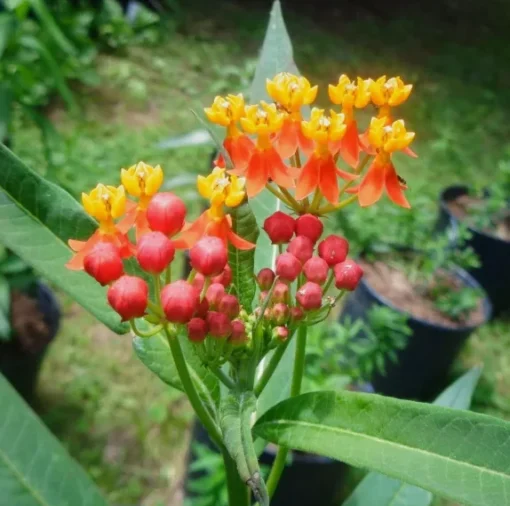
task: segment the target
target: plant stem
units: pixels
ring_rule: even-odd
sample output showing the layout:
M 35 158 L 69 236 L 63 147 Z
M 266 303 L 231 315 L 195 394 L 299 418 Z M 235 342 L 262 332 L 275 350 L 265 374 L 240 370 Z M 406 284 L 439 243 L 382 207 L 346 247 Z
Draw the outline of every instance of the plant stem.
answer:
M 154 281 L 156 296 L 156 301 L 158 306 L 161 307 L 161 282 L 160 275 L 158 274 L 154 274 L 153 279 L 154 277 Z
M 228 452 L 225 448 L 222 452 L 226 473 L 227 480 L 228 498 L 229 506 L 250 506 L 250 490 L 242 480 L 240 477 L 235 463 L 228 453 Z
M 334 272 L 335 271 L 331 270 L 327 281 L 323 289 L 323 294 L 326 294 L 330 287 L 334 279 Z
M 310 211 L 311 212 L 315 211 L 315 210 L 319 209 L 322 198 L 322 193 L 317 187 L 311 204 Z
M 171 283 L 171 265 L 168 265 L 165 271 L 165 285 L 167 285 Z
M 341 209 L 354 202 L 358 197 L 357 193 L 345 199 L 339 203 L 334 205 L 332 204 L 328 204 L 317 210 L 317 214 L 321 215 L 326 214 L 330 212 L 337 211 Z
M 300 394 L 304 371 L 307 331 L 307 327 L 303 325 L 298 328 L 293 374 L 291 386 L 290 398 Z M 280 446 L 267 481 L 267 488 L 270 499 L 273 496 L 284 469 L 289 449 L 285 447 Z
M 162 330 L 163 326 L 164 325 L 159 325 L 153 328 L 149 331 L 143 331 L 139 329 L 138 328 L 135 322 L 135 320 L 130 320 L 129 322 L 132 329 L 135 334 L 141 337 L 146 338 L 150 337 L 156 334 Z
M 210 367 L 209 369 L 228 389 L 232 390 L 236 388 L 236 385 L 233 380 L 229 377 L 219 368 L 214 367 Z
M 267 185 L 266 183 L 266 189 L 267 189 L 280 200 L 291 209 L 296 210 L 293 204 L 278 190 L 274 188 L 268 183 Z
M 288 190 L 280 186 L 278 186 L 279 190 L 292 205 L 291 207 L 296 211 L 299 211 L 300 207 L 300 205 L 296 199 L 292 196 Z
M 215 422 L 207 411 L 201 400 L 191 379 L 186 361 L 182 351 L 178 337 L 176 335 L 172 335 L 167 326 L 163 326 L 172 353 L 173 359 L 185 392 L 197 416 L 213 441 L 219 448 L 223 447 L 221 435 Z
M 286 350 L 291 339 L 290 340 L 290 336 L 285 343 L 277 347 L 272 356 L 269 362 L 262 375 L 259 379 L 255 387 L 254 392 L 258 398 L 271 378 L 279 363 L 282 357 Z

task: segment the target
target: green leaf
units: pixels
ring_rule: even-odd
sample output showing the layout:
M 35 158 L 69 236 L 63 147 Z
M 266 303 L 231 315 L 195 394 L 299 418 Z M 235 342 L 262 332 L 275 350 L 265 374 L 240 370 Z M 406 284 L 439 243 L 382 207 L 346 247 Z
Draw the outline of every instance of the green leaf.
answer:
M 68 454 L 60 443 L 40 421 L 30 408 L 21 399 L 4 377 L 0 373 L 0 396 L 2 407 L 2 415 L 0 419 L 0 505 L 5 506 L 108 506 L 98 489 L 82 469 Z
M 372 472 L 365 477 L 342 506 L 430 506 L 433 496 L 430 492 L 379 473 Z M 481 372 L 481 368 L 475 367 L 458 379 L 443 392 L 439 396 L 433 404 L 458 409 L 469 409 L 474 391 L 478 382 Z
M 10 339 L 11 332 L 10 319 L 10 289 L 9 284 L 5 277 L 0 274 L 0 341 L 6 341 Z
M 11 115 L 11 107 L 13 103 L 13 96 L 12 92 L 10 88 L 7 84 L 0 83 L 0 142 L 4 142 L 8 135 Z M 0 24 L 0 31 L 2 28 Z
M 232 282 L 241 304 L 248 312 L 251 312 L 253 299 L 256 291 L 256 283 L 253 275 L 254 269 L 255 249 L 247 250 L 240 250 L 229 244 L 229 264 L 232 270 Z M 246 202 L 238 207 L 229 210 L 232 220 L 232 228 L 235 233 L 245 239 L 255 244 L 259 233 L 255 217 L 248 203 Z
M 133 340 L 133 348 L 139 359 L 166 384 L 179 390 L 183 391 L 183 387 L 179 377 L 167 339 L 163 333 L 159 333 L 149 338 L 142 338 L 135 336 Z M 182 331 L 179 336 L 181 346 L 183 350 L 191 377 L 202 400 L 211 413 L 216 413 L 220 398 L 220 390 L 219 383 L 215 375 L 204 366 L 196 354 L 192 345 Z M 138 328 L 147 329 L 147 324 L 142 320 L 137 320 Z
M 59 187 L 47 181 L 31 170 L 5 146 L 0 145 L 0 217 L 1 243 L 10 249 L 42 275 L 68 294 L 101 321 L 115 331 L 120 333 L 128 331 L 128 326 L 120 323 L 120 317 L 107 305 L 106 290 L 83 272 L 72 272 L 65 268 L 65 264 L 71 257 L 72 252 L 66 245 L 68 239 L 87 239 L 95 230 L 97 225 L 83 210 L 76 200 Z
M 269 100 L 266 90 L 266 79 L 272 78 L 278 73 L 284 71 L 299 73 L 293 61 L 293 50 L 291 41 L 285 25 L 279 1 L 275 1 L 272 8 L 268 25 L 254 77 L 249 94 L 250 101 L 254 103 L 261 100 Z M 290 382 L 292 367 L 294 362 L 295 342 L 291 342 L 275 372 L 259 399 L 258 404 L 258 413 L 261 414 L 281 400 L 287 398 L 290 393 Z M 281 209 L 281 203 L 273 194 L 265 190 L 250 201 L 250 205 L 260 230 L 266 218 Z M 278 251 L 277 247 L 272 245 L 266 233 L 262 232 L 258 237 L 254 263 L 255 273 L 266 267 L 274 267 Z M 263 360 L 263 366 L 268 364 L 270 356 Z M 258 373 L 263 374 L 259 369 Z
M 320 454 L 357 466 L 384 473 L 391 477 L 407 482 L 468 506 L 500 506 L 507 503 L 510 492 L 510 422 L 483 415 L 447 408 L 383 397 L 376 395 L 347 392 L 322 392 L 305 394 L 282 402 L 265 414 L 255 425 L 253 433 L 274 443 L 303 451 Z
M 6 48 L 9 43 L 9 39 L 13 29 L 15 21 L 14 17 L 12 14 L 5 12 L 0 12 L 0 58 L 2 57 L 4 52 Z

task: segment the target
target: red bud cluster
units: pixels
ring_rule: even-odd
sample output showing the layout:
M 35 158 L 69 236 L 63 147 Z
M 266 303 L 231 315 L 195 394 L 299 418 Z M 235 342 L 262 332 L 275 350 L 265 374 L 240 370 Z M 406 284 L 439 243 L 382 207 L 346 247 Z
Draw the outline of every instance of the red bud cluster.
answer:
M 264 229 L 273 244 L 281 244 L 288 243 L 294 235 L 296 224 L 296 220 L 287 214 L 280 211 L 277 211 L 266 219 L 263 226 Z
M 175 248 L 171 240 L 169 239 L 161 232 L 156 231 L 145 234 L 141 237 L 137 244 L 137 250 L 136 257 L 142 269 L 149 273 L 158 274 L 162 273 L 169 265 L 173 261 L 175 254 Z
M 124 273 L 123 265 L 119 250 L 115 245 L 109 242 L 100 242 L 94 246 L 90 252 L 84 257 L 84 270 L 102 285 L 106 285 L 118 279 Z
M 182 280 L 178 280 L 164 287 L 161 293 L 161 299 L 163 310 L 168 321 L 174 323 L 185 323 L 189 322 L 196 312 L 200 303 L 200 294 L 193 286 L 186 281 Z
M 354 290 L 357 286 L 363 275 L 363 270 L 355 261 L 348 259 L 340 263 L 335 265 L 334 269 L 335 283 L 336 288 L 350 291 Z
M 321 220 L 317 216 L 310 214 L 304 214 L 299 217 L 296 221 L 296 236 L 304 236 L 311 240 L 312 243 L 315 244 L 321 236 L 323 232 L 323 224 Z
M 224 243 L 220 238 L 212 236 L 205 236 L 196 243 L 190 250 L 190 259 L 191 265 L 196 271 L 204 276 L 217 276 L 223 273 L 228 261 L 228 255 L 226 247 Z
M 287 251 L 295 256 L 300 262 L 302 264 L 306 263 L 313 256 L 314 248 L 314 244 L 310 238 L 305 236 L 298 236 L 292 240 L 288 246 Z
M 184 202 L 174 194 L 168 192 L 166 193 L 159 193 L 152 197 L 147 209 L 147 219 L 151 230 L 161 232 L 167 236 L 171 237 L 178 233 L 183 227 L 186 214 L 186 208 Z
M 107 297 L 108 301 L 111 306 L 121 317 L 123 321 L 141 317 L 145 314 L 148 302 L 148 285 L 144 280 L 138 277 L 124 275 L 112 284 L 108 290 Z
M 337 235 L 331 235 L 319 243 L 318 250 L 319 256 L 327 262 L 328 266 L 332 267 L 337 264 L 342 262 L 346 259 L 349 249 L 349 245 L 346 239 Z

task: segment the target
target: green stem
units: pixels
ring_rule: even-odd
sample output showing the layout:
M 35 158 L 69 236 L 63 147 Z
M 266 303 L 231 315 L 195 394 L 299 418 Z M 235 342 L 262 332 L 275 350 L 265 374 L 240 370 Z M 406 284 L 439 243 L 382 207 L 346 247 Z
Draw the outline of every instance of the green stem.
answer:
M 220 369 L 215 367 L 212 367 L 208 369 L 230 390 L 234 390 L 236 387 L 236 385 L 233 380 L 229 377 Z
M 175 365 L 185 392 L 197 416 L 209 434 L 214 443 L 220 448 L 223 447 L 221 435 L 219 430 L 215 422 L 207 411 L 198 394 L 190 376 L 187 364 L 181 348 L 179 340 L 177 336 L 170 333 L 167 326 L 163 326 L 171 350 Z
M 331 270 L 327 281 L 323 289 L 323 294 L 326 294 L 330 287 L 334 279 L 334 272 L 335 271 Z
M 132 329 L 135 334 L 141 337 L 146 338 L 150 337 L 156 334 L 162 330 L 163 326 L 164 325 L 159 325 L 153 328 L 149 331 L 143 331 L 139 329 L 138 328 L 135 322 L 135 320 L 130 320 L 129 322 Z
M 293 206 L 289 200 L 278 190 L 274 188 L 268 183 L 267 185 L 266 183 L 266 189 L 267 189 L 280 200 L 286 205 L 290 208 L 293 208 Z
M 236 464 L 225 448 L 222 453 L 225 467 L 227 480 L 228 498 L 229 506 L 250 506 L 250 490 L 242 480 L 239 475 Z
M 291 387 L 290 398 L 300 394 L 304 371 L 306 346 L 307 326 L 299 326 L 298 331 L 296 345 L 294 366 Z M 267 488 L 270 499 L 273 496 L 284 469 L 289 449 L 285 447 L 280 446 L 267 481 Z
M 289 338 L 286 342 L 278 346 L 274 352 L 269 362 L 262 375 L 259 379 L 256 385 L 254 392 L 257 397 L 261 394 L 264 389 L 271 378 L 279 363 L 282 357 L 286 350 L 291 339 Z
M 165 271 L 165 285 L 167 285 L 171 283 L 171 265 L 168 265 Z
M 154 274 L 154 281 L 156 296 L 157 305 L 160 307 L 162 306 L 161 301 L 161 282 L 160 275 L 158 274 Z

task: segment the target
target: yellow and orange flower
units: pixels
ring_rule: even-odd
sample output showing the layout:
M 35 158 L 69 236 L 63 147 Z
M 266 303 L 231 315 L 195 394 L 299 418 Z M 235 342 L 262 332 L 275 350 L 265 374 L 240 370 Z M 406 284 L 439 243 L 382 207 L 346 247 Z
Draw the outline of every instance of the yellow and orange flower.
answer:
M 254 145 L 250 138 L 242 133 L 237 126 L 240 120 L 245 117 L 245 102 L 242 94 L 235 95 L 230 94 L 225 97 L 216 96 L 211 107 L 203 109 L 207 117 L 212 123 L 226 127 L 226 135 L 223 144 L 231 159 L 235 169 L 244 170 L 249 162 L 254 149 Z M 220 156 L 219 164 L 224 165 L 223 157 Z
M 119 218 L 124 214 L 126 207 L 126 199 L 124 187 L 122 186 L 116 187 L 99 184 L 88 194 L 82 192 L 82 201 L 85 211 L 99 222 L 99 227 L 87 241 L 82 241 L 70 239 L 68 242 L 69 246 L 75 253 L 71 260 L 65 266 L 72 270 L 79 270 L 83 269 L 83 262 L 85 257 L 92 249 L 97 244 L 102 241 L 107 241 L 112 243 L 119 248 L 121 256 L 125 258 L 131 256 L 134 252 L 134 248 L 129 242 L 126 236 L 118 228 L 114 220 Z
M 283 159 L 289 158 L 295 154 L 298 148 L 308 154 L 313 150 L 313 142 L 304 136 L 301 129 L 301 122 L 302 120 L 301 109 L 304 105 L 309 105 L 314 101 L 317 95 L 318 87 L 312 86 L 306 78 L 285 72 L 277 74 L 272 80 L 266 79 L 266 88 L 269 95 L 279 106 L 279 110 L 283 112 L 285 116 L 281 129 L 274 142 L 275 148 Z
M 256 147 L 245 170 L 235 169 L 232 173 L 236 175 L 244 175 L 246 179 L 246 191 L 249 198 L 253 197 L 263 190 L 269 180 L 273 181 L 278 185 L 285 188 L 292 188 L 294 184 L 289 168 L 285 165 L 280 156 L 271 143 L 271 137 L 281 130 L 284 120 L 284 116 L 274 104 L 268 104 L 262 101 L 259 105 L 252 105 L 245 108 L 246 116 L 240 119 L 242 128 L 246 133 L 257 136 Z
M 118 228 L 123 233 L 127 233 L 134 225 L 136 232 L 136 240 L 138 241 L 141 236 L 150 231 L 149 225 L 146 216 L 146 211 L 151 199 L 157 192 L 162 185 L 164 176 L 162 169 L 159 165 L 153 167 L 143 162 L 140 162 L 127 169 L 121 169 L 121 182 L 128 193 L 132 196 L 138 198 L 138 203 L 128 202 L 126 206 L 127 210 L 125 218 L 119 223 Z
M 355 81 L 351 81 L 347 75 L 342 74 L 339 79 L 337 85 L 329 85 L 328 92 L 330 100 L 335 104 L 342 106 L 342 111 L 345 117 L 346 131 L 340 145 L 340 155 L 349 166 L 356 168 L 359 162 L 360 143 L 357 125 L 354 115 L 354 108 L 360 109 L 366 107 L 369 103 L 371 98 L 370 91 L 373 82 L 370 78 L 365 80 L 359 77 Z
M 407 208 L 411 207 L 403 192 L 405 186 L 400 181 L 391 158 L 392 153 L 396 151 L 404 151 L 414 139 L 416 133 L 407 131 L 403 120 L 398 120 L 389 125 L 385 117 L 381 118 L 372 118 L 368 132 L 368 136 L 371 144 L 376 150 L 376 156 L 359 186 L 358 195 L 359 202 L 362 207 L 372 205 L 380 199 L 384 189 L 392 201 L 398 205 Z
M 206 177 L 198 175 L 197 186 L 200 194 L 210 201 L 210 208 L 203 213 L 198 219 L 186 228 L 174 242 L 175 247 L 179 249 L 186 249 L 192 247 L 202 236 L 215 236 L 221 238 L 226 244 L 230 243 L 238 249 L 244 250 L 253 249 L 256 245 L 238 236 L 232 229 L 232 219 L 225 211 L 224 206 L 233 207 L 239 206 L 245 198 L 244 184 L 245 180 L 234 175 L 228 176 L 223 168 L 215 167 L 210 175 Z
M 323 109 L 314 108 L 311 113 L 310 121 L 302 121 L 302 128 L 304 135 L 315 142 L 314 150 L 301 170 L 297 181 L 295 197 L 300 200 L 306 197 L 318 188 L 327 200 L 333 204 L 337 202 L 339 195 L 338 176 L 347 180 L 354 180 L 357 176 L 340 169 L 336 166 L 334 155 L 338 152 L 341 141 L 346 132 L 345 118 L 343 114 L 330 111 L 330 115 L 326 116 Z

